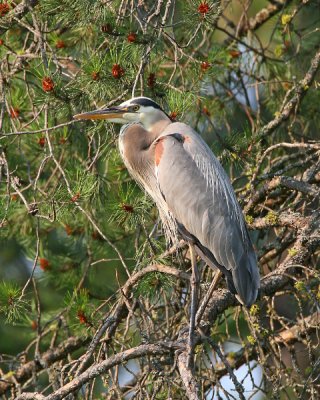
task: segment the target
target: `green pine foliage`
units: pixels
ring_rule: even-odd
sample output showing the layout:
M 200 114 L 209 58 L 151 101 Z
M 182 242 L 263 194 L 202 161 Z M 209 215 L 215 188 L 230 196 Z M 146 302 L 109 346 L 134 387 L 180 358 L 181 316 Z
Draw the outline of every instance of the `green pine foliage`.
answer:
M 137 226 L 141 226 L 147 222 L 150 216 L 150 212 L 152 211 L 153 205 L 150 199 L 147 195 L 141 192 L 137 189 L 136 185 L 128 184 L 126 188 L 119 187 L 118 199 L 119 197 L 118 203 L 112 203 L 110 211 L 110 221 L 114 222 L 123 227 L 127 230 L 130 231 L 134 230 Z
M 0 284 L 0 313 L 4 313 L 7 323 L 15 324 L 18 321 L 28 312 L 28 303 L 22 296 L 21 290 L 14 282 L 2 281 Z
M 73 330 L 79 334 L 85 334 L 86 331 L 91 328 L 94 328 L 98 320 L 99 314 L 94 315 L 94 303 L 89 297 L 87 290 L 83 289 L 79 291 L 75 291 L 72 293 L 68 292 L 65 298 L 65 303 L 67 307 L 68 312 L 68 316 L 70 320 L 70 325 Z
M 140 295 L 144 298 L 148 298 L 152 301 L 158 301 L 164 291 L 169 297 L 174 287 L 174 280 L 167 275 L 162 273 L 157 272 L 153 272 L 148 274 L 147 276 L 140 281 L 136 288 L 136 295 Z

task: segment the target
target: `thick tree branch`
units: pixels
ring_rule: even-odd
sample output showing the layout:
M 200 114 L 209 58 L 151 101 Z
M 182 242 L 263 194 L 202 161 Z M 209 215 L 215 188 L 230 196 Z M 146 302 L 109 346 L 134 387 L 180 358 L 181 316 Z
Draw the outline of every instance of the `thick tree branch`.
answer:
M 282 331 L 277 334 L 275 338 L 275 341 L 280 344 L 290 344 L 298 341 L 301 336 L 305 336 L 306 334 L 319 327 L 320 319 L 320 314 L 317 310 L 316 312 L 302 320 L 298 320 L 296 324 L 290 328 Z
M 278 214 L 272 212 L 267 214 L 267 216 L 262 218 L 255 218 L 253 222 L 247 222 L 248 228 L 251 229 L 265 229 L 271 226 L 279 226 L 290 227 L 294 229 L 301 229 L 307 225 L 311 217 L 305 217 L 298 213 L 285 212 Z
M 192 371 L 188 365 L 188 351 L 184 351 L 179 354 L 178 359 L 178 366 L 179 372 L 187 394 L 189 400 L 200 400 L 199 393 L 199 388 L 193 373 L 192 372 Z

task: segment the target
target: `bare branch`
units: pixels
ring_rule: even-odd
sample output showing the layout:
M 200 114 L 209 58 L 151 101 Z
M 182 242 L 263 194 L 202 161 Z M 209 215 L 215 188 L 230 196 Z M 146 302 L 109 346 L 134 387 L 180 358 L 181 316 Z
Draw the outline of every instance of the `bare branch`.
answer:
M 311 86 L 319 68 L 320 62 L 320 51 L 319 49 L 313 58 L 309 69 L 303 79 L 299 82 L 295 88 L 289 89 L 284 98 L 288 98 L 292 94 L 292 98 L 285 103 L 282 109 L 277 113 L 276 117 L 261 129 L 259 135 L 264 136 L 268 135 L 281 125 L 281 123 L 288 119 L 290 115 L 294 112 L 296 107 L 302 100 Z
M 32 376 L 34 372 L 42 370 L 44 367 L 48 367 L 57 361 L 65 359 L 67 356 L 87 343 L 88 343 L 88 339 L 79 338 L 75 337 L 70 337 L 65 341 L 58 346 L 43 353 L 41 357 L 41 363 L 36 360 L 30 361 L 20 366 L 13 374 L 9 373 L 1 377 L 0 382 L 0 394 L 4 394 L 9 388 L 17 382 L 22 383 L 28 380 Z
M 97 363 L 90 367 L 83 373 L 50 395 L 42 398 L 46 400 L 58 400 L 62 399 L 96 377 L 102 375 L 115 366 L 126 362 L 132 359 L 139 358 L 152 355 L 155 356 L 166 354 L 178 349 L 180 346 L 175 342 L 167 341 L 169 342 L 160 342 L 156 344 L 146 344 L 138 346 L 111 356 L 107 360 Z M 18 396 L 16 400 L 23 399 Z
M 259 29 L 262 25 L 268 21 L 275 15 L 291 2 L 291 0 L 278 0 L 270 2 L 266 7 L 262 9 L 253 17 L 248 20 L 243 18 L 242 23 L 238 28 L 238 36 L 242 36 L 246 35 L 249 31 L 253 31 Z
M 25 0 L 20 3 L 12 10 L 6 15 L 3 17 L 1 17 L 0 28 L 0 34 L 3 34 L 9 29 L 16 23 L 17 23 L 17 19 L 21 19 L 29 12 L 31 8 L 33 8 L 38 4 L 38 0 Z

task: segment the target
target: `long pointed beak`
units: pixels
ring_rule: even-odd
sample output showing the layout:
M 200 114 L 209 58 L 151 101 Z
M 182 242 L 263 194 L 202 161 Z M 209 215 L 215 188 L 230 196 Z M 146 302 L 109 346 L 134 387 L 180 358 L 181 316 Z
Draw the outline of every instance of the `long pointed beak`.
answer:
M 123 115 L 123 114 L 127 112 L 126 108 L 111 107 L 109 108 L 100 110 L 96 110 L 84 113 L 74 115 L 73 118 L 79 120 L 98 120 L 117 119 L 121 119 Z

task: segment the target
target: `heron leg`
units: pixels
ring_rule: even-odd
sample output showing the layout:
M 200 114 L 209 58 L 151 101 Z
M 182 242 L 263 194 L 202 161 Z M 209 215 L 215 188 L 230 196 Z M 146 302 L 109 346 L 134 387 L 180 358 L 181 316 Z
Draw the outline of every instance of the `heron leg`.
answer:
M 208 290 L 205 296 L 198 309 L 196 316 L 196 326 L 198 326 L 200 322 L 208 303 L 212 296 L 212 295 L 218 284 L 222 275 L 222 273 L 220 270 L 216 269 L 214 277 Z
M 188 366 L 192 371 L 194 364 L 194 334 L 196 318 L 197 309 L 198 301 L 199 277 L 196 258 L 197 256 L 195 250 L 194 243 L 189 242 L 189 246 L 191 259 L 192 272 L 191 283 L 191 294 L 190 317 L 189 329 L 188 346 Z

